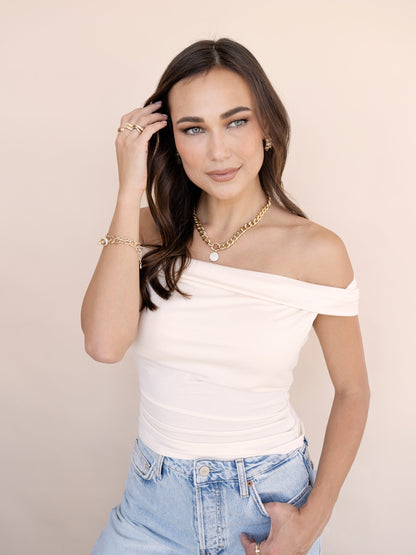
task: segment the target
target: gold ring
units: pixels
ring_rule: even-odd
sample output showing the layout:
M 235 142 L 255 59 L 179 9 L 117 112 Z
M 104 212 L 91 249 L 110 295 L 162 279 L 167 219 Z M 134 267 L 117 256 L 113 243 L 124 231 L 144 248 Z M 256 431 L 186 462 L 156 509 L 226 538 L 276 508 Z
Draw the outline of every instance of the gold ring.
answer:
M 260 545 L 257 541 L 256 543 L 255 550 L 255 555 L 261 555 L 260 549 Z
M 143 127 L 137 124 L 133 125 L 133 128 L 137 130 L 139 133 L 139 134 L 143 133 L 144 129 Z
M 133 128 L 133 124 L 131 123 L 125 123 L 124 126 L 124 128 L 129 129 L 131 131 Z

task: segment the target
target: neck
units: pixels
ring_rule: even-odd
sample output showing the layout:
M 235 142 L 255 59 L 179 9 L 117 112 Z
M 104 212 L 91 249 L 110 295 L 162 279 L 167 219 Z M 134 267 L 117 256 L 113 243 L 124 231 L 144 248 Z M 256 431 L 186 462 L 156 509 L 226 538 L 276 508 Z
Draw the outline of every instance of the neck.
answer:
M 227 199 L 220 199 L 208 194 L 203 190 L 196 209 L 197 216 L 211 240 L 221 241 L 228 238 L 247 222 L 256 217 L 267 201 L 266 195 L 260 186 L 254 191 L 246 191 L 235 197 Z

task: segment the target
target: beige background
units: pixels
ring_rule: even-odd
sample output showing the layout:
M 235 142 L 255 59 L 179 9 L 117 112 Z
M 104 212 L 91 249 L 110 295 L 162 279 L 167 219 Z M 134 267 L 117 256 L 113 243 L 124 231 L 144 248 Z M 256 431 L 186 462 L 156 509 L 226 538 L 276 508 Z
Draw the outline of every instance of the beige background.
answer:
M 361 291 L 360 318 L 372 391 L 371 410 L 362 444 L 323 537 L 324 555 L 409 555 L 414 552 L 415 365 L 414 361 L 415 299 L 414 155 L 415 151 L 415 2 L 402 0 L 380 1 L 249 2 L 225 0 L 137 2 L 23 0 L 3 3 L 0 34 L 2 46 L 1 128 L 2 174 L 2 336 L 0 552 L 9 555 L 88 554 L 105 523 L 111 508 L 120 502 L 137 428 L 138 381 L 130 352 L 120 364 L 98 364 L 84 352 L 80 320 L 81 302 L 99 256 L 98 239 L 107 231 L 113 212 L 118 184 L 114 141 L 121 116 L 142 104 L 171 58 L 193 40 L 228 36 L 245 44 L 258 57 L 288 109 L 294 130 L 284 178 L 285 187 L 311 219 L 339 233 L 347 246 Z M 296 369 L 292 400 L 305 423 L 313 459 L 317 465 L 332 399 L 332 386 L 313 330 Z

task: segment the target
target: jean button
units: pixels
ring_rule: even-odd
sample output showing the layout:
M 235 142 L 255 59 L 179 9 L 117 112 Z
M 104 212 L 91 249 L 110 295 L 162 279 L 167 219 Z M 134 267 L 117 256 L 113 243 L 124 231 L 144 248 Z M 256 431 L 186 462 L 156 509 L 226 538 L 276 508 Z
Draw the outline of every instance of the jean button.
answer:
M 199 471 L 200 475 L 203 476 L 207 476 L 210 472 L 210 468 L 207 466 L 202 466 Z

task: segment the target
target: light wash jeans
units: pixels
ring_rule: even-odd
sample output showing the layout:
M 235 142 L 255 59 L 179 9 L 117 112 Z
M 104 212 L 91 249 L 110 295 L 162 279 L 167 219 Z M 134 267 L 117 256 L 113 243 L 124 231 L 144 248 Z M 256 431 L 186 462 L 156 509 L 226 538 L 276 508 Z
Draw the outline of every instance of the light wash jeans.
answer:
M 240 535 L 243 531 L 260 542 L 269 536 L 271 520 L 262 503 L 273 501 L 290 503 L 298 507 L 305 503 L 313 486 L 316 474 L 308 449 L 308 442 L 305 438 L 302 446 L 285 454 L 277 454 L 236 459 L 178 459 L 157 454 L 142 442 L 138 436 L 134 445 L 124 493 L 120 504 L 111 509 L 108 521 L 95 543 L 90 555 L 244 555 L 244 550 L 240 542 Z M 321 551 L 321 537 L 318 537 L 307 555 L 319 555 Z

